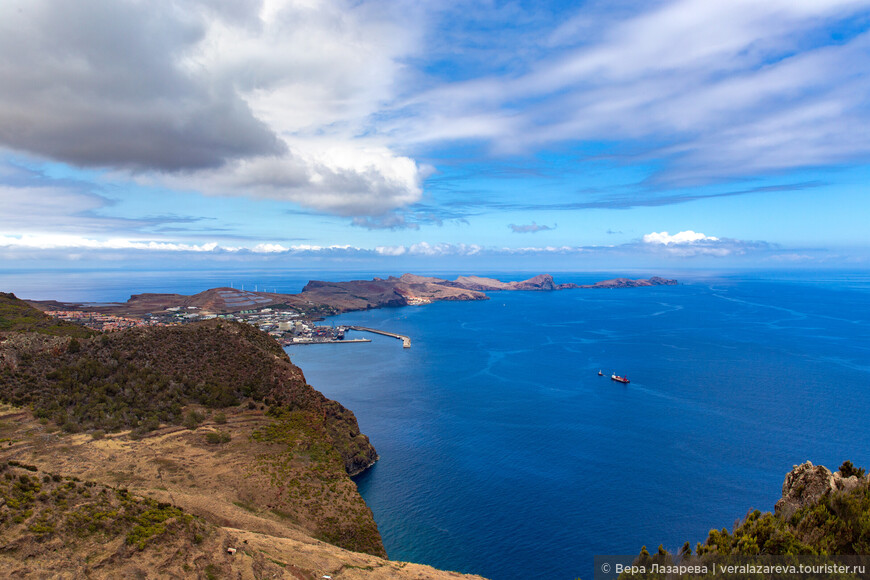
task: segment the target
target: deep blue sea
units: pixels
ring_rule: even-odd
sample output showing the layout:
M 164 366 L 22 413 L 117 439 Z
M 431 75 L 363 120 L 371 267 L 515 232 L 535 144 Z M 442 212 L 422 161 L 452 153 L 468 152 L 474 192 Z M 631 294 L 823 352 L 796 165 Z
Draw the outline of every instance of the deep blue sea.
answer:
M 870 403 L 870 273 L 779 274 L 681 276 L 681 286 L 609 290 L 492 293 L 486 302 L 454 302 L 347 314 L 331 319 L 336 323 L 365 325 L 412 336 L 412 349 L 402 349 L 400 340 L 371 335 L 372 343 L 291 347 L 286 349 L 314 387 L 353 410 L 382 458 L 356 481 L 376 519 L 390 557 L 486 576 L 496 580 L 591 577 L 594 554 L 636 554 L 643 545 L 677 550 L 685 541 L 702 542 L 711 528 L 730 527 L 752 508 L 771 510 L 780 493 L 785 472 L 806 459 L 836 469 L 844 459 L 870 466 L 870 431 L 865 427 Z M 0 275 L 0 285 L 25 297 L 44 298 L 68 291 L 67 300 L 119 300 L 134 290 L 194 292 L 245 276 L 221 273 L 155 278 L 137 274 L 109 283 L 103 274 L 77 279 L 73 289 L 24 273 Z M 297 291 L 308 277 L 334 279 L 360 277 L 351 273 L 285 274 L 253 273 L 247 281 Z M 609 276 L 598 274 L 560 274 L 556 281 L 591 281 Z M 612 372 L 628 375 L 632 383 L 623 386 L 606 378 Z M 529 276 L 502 274 L 504 280 Z

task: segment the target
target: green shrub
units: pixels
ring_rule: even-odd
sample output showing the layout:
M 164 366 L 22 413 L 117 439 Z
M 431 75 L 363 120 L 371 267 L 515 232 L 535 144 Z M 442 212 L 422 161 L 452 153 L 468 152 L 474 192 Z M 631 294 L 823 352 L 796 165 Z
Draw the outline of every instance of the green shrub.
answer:
M 213 564 L 208 564 L 205 569 L 205 575 L 207 580 L 217 580 L 218 576 L 219 569 Z
M 210 432 L 206 434 L 206 439 L 207 443 L 212 444 L 221 444 L 229 442 L 231 439 L 231 435 L 226 432 L 218 431 L 216 432 Z
M 194 410 L 190 410 L 185 416 L 184 420 L 183 425 L 189 429 L 193 430 L 197 428 L 201 424 L 205 418 L 203 414 L 198 412 Z
M 225 413 L 223 412 L 217 412 L 214 417 L 214 421 L 218 424 L 226 424 L 227 422 L 227 418 Z
M 19 467 L 26 470 L 34 472 L 38 471 L 37 467 L 33 465 L 21 463 L 17 461 L 13 460 L 9 460 L 8 463 L 9 466 Z
M 865 477 L 865 468 L 858 468 L 853 465 L 851 461 L 847 460 L 840 466 L 839 470 L 840 474 L 845 478 L 856 476 L 860 479 Z

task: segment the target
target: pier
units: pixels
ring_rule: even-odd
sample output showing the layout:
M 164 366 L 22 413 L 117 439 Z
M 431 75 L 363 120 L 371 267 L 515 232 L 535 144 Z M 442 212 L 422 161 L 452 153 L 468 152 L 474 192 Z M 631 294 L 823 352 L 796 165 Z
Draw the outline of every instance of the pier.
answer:
M 357 331 L 369 332 L 386 336 L 402 340 L 403 344 L 403 348 L 410 348 L 411 344 L 411 340 L 410 337 L 389 332 L 365 327 L 353 326 L 349 326 L 347 329 Z
M 357 343 L 365 343 L 372 341 L 369 339 L 356 339 L 334 340 L 326 340 L 315 337 L 316 338 L 306 337 L 296 338 L 281 341 L 282 346 L 290 346 L 316 344 L 334 344 Z

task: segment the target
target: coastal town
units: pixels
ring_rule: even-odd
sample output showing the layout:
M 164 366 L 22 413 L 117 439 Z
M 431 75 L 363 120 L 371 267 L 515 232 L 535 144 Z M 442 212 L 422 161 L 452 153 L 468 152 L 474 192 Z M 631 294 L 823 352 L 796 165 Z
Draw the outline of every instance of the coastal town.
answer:
M 242 322 L 256 327 L 272 336 L 283 346 L 313 344 L 371 342 L 363 338 L 346 338 L 349 331 L 374 333 L 402 340 L 403 348 L 410 348 L 410 337 L 386 331 L 364 327 L 320 324 L 326 317 L 348 312 L 382 307 L 421 306 L 438 301 L 488 300 L 487 292 L 518 291 L 553 291 L 583 289 L 610 289 L 677 285 L 677 281 L 654 276 L 648 279 L 616 278 L 583 285 L 568 283 L 557 284 L 549 274 L 541 274 L 525 280 L 508 282 L 477 276 L 460 276 L 453 281 L 404 273 L 401 277 L 379 278 L 338 282 L 310 281 L 299 294 L 253 291 L 229 287 L 212 288 L 193 295 L 148 293 L 132 295 L 126 303 L 79 304 L 54 301 L 27 301 L 31 305 L 56 318 L 83 325 L 94 330 L 110 332 L 134 327 L 173 326 L 217 318 Z
M 297 310 L 268 308 L 241 311 L 236 313 L 216 314 L 191 306 L 173 306 L 157 313 L 147 313 L 140 318 L 107 314 L 90 311 L 68 310 L 49 310 L 44 312 L 55 318 L 79 324 L 97 331 L 109 332 L 136 327 L 181 325 L 197 321 L 217 318 L 242 322 L 256 327 L 272 336 L 283 346 L 324 343 L 345 342 L 349 343 L 370 342 L 370 339 L 345 339 L 348 326 L 318 325 L 318 320 L 302 318 Z

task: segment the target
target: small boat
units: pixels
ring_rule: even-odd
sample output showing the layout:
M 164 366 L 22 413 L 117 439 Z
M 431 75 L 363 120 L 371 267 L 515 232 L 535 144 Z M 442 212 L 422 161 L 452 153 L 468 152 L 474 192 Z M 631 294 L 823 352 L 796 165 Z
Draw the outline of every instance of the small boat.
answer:
M 603 376 L 603 374 L 601 370 L 598 371 L 598 376 Z
M 615 381 L 627 384 L 630 382 L 627 376 L 619 376 L 615 374 L 611 374 L 611 379 Z

